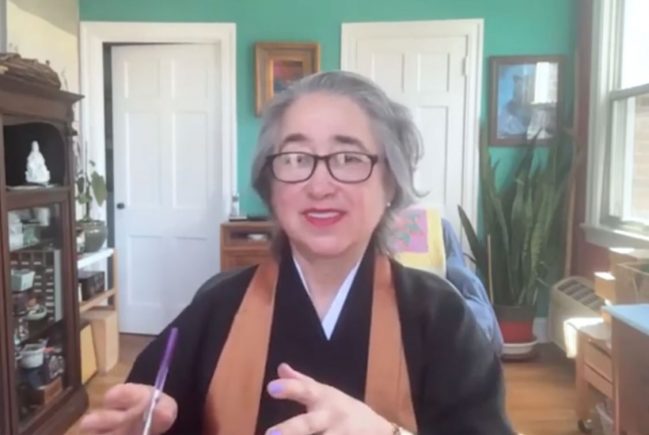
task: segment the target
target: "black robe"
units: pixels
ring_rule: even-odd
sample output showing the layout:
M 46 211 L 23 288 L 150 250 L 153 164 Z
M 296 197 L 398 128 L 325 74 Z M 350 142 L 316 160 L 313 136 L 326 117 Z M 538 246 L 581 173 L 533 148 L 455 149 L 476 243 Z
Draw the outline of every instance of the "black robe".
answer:
M 432 274 L 407 268 L 392 260 L 391 266 L 399 307 L 402 335 L 419 435 L 446 434 L 473 434 L 496 435 L 513 433 L 505 414 L 503 377 L 500 362 L 459 293 L 446 281 Z M 300 404 L 271 398 L 264 387 L 276 377 L 277 366 L 283 362 L 323 383 L 330 385 L 360 400 L 364 397 L 369 341 L 374 261 L 372 251 L 368 249 L 361 263 L 330 340 L 326 338 L 316 311 L 307 293 L 288 251 L 280 265 L 272 328 L 256 433 L 262 434 L 270 427 L 305 410 Z M 222 280 L 196 297 L 171 325 L 179 328 L 178 342 L 164 391 L 178 401 L 178 417 L 169 434 L 201 435 L 205 398 L 219 357 L 235 314 L 256 268 L 251 267 Z M 167 334 L 166 330 L 138 356 L 127 382 L 153 384 Z

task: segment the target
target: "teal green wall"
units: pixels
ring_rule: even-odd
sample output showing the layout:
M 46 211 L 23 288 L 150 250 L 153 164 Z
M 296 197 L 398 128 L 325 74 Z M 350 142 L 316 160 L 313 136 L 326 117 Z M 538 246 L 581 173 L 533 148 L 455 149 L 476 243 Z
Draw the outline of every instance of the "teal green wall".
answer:
M 576 13 L 576 1 L 572 0 L 327 0 L 323 1 L 303 0 L 80 0 L 81 19 L 85 21 L 222 22 L 235 22 L 237 26 L 238 161 L 239 184 L 243 211 L 249 213 L 263 212 L 263 208 L 248 183 L 250 160 L 260 120 L 254 116 L 253 45 L 258 40 L 302 40 L 319 41 L 322 49 L 321 65 L 324 70 L 339 68 L 341 22 L 348 22 L 480 18 L 485 19 L 484 52 L 485 60 L 491 55 L 540 54 L 565 54 L 571 59 L 574 48 Z M 506 181 L 518 154 L 514 149 L 493 148 L 491 152 L 495 160 L 501 160 L 499 178 Z M 488 86 L 484 79 L 482 113 L 485 120 Z M 486 78 L 488 70 L 486 61 L 482 68 Z M 568 66 L 567 77 L 571 75 L 572 65 Z

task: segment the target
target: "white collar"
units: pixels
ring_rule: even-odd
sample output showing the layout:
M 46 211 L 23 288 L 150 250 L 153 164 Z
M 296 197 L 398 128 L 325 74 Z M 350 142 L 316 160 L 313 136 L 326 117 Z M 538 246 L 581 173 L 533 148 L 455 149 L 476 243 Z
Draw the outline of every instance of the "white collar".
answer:
M 350 291 L 353 282 L 360 265 L 360 259 L 350 271 L 338 290 L 329 308 L 321 321 L 322 326 L 327 339 L 330 339 L 336 324 L 339 319 L 342 309 Z M 296 268 L 304 286 L 305 290 L 309 293 L 308 287 L 302 271 L 294 256 L 292 256 Z

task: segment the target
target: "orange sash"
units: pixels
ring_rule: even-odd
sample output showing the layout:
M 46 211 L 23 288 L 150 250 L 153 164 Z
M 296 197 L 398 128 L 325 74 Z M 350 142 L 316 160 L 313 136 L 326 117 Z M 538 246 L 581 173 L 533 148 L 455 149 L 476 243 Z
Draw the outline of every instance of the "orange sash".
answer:
M 211 381 L 207 395 L 204 413 L 204 435 L 253 435 L 256 428 L 260 399 L 262 392 L 274 305 L 275 289 L 278 277 L 278 264 L 272 260 L 261 264 L 255 272 L 234 320 Z M 375 412 L 411 432 L 416 433 L 416 421 L 412 402 L 409 378 L 401 336 L 401 329 L 395 291 L 393 284 L 389 260 L 385 256 L 377 255 L 375 261 L 372 311 L 365 393 L 365 401 Z

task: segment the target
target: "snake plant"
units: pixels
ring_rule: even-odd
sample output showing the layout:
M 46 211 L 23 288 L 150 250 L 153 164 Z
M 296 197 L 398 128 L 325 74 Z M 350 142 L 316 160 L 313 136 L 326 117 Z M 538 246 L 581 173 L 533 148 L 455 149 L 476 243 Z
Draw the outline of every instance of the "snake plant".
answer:
M 484 227 L 484 237 L 479 237 L 463 209 L 459 207 L 460 218 L 472 251 L 477 271 L 486 282 L 493 305 L 520 306 L 536 306 L 540 290 L 547 285 L 546 281 L 553 265 L 559 265 L 564 251 L 564 233 L 561 229 L 565 223 L 565 196 L 572 172 L 572 149 L 562 140 L 549 144 L 546 162 L 538 162 L 536 140 L 524 147 L 524 154 L 514 173 L 514 181 L 498 190 L 494 179 L 499 164 L 492 165 L 487 146 L 480 145 L 481 210 Z

